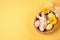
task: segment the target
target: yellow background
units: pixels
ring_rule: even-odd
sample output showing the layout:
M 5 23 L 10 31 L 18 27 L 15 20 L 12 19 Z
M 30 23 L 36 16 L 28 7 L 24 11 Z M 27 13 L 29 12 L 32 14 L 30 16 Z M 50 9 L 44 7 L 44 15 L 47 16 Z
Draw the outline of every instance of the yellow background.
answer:
M 60 27 L 58 28 L 59 29 L 54 32 L 55 33 L 47 34 L 43 34 L 36 31 L 33 25 L 34 17 L 35 17 L 37 13 L 39 13 L 41 7 L 42 9 L 42 7 L 47 1 L 51 1 L 52 2 L 56 4 L 54 5 L 60 6 L 60 0 L 0 0 L 0 40 L 60 40 Z

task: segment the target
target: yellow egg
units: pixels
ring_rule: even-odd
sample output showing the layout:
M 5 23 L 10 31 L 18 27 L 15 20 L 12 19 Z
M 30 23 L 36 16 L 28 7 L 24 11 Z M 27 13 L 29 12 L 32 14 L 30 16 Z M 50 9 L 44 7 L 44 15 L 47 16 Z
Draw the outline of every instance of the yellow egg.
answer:
M 46 28 L 46 30 L 51 30 L 53 26 L 51 25 L 53 24 L 48 24 Z

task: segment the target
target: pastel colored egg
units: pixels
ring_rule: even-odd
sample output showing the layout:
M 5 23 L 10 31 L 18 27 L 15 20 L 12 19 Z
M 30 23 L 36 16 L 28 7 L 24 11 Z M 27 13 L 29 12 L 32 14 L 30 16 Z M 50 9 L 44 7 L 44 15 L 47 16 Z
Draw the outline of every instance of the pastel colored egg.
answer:
M 53 26 L 52 24 L 48 24 L 46 28 L 46 30 L 51 30 Z
M 40 31 L 44 31 L 44 27 L 42 26 L 40 26 L 39 29 Z
M 38 20 L 36 21 L 35 22 L 35 27 L 38 27 L 40 25 L 40 21 Z

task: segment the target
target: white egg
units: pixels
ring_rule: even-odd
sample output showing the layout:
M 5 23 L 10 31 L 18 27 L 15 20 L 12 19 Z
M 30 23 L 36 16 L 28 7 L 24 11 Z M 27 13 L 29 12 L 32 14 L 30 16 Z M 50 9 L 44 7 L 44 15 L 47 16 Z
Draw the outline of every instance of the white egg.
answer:
M 39 29 L 40 31 L 44 31 L 44 27 L 42 26 L 40 26 Z

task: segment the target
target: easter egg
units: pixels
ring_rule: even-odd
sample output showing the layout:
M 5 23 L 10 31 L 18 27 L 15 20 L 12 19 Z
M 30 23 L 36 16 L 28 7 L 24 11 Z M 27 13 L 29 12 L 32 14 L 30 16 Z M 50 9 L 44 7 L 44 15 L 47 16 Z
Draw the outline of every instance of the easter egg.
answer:
M 46 30 L 51 30 L 53 26 L 52 24 L 48 24 L 46 28 Z

